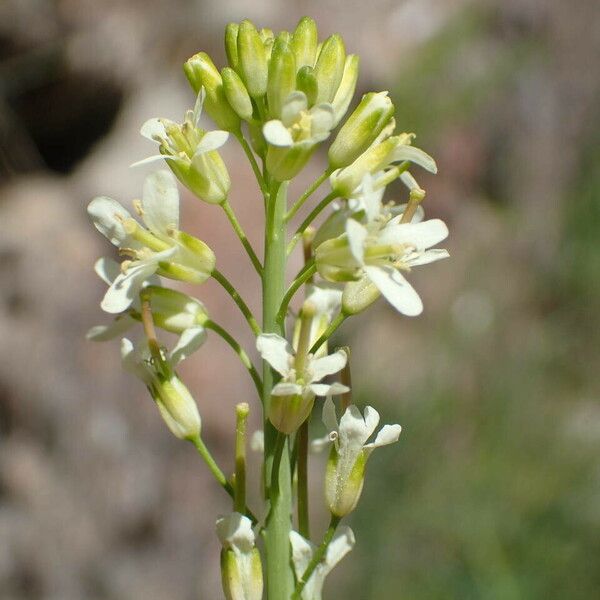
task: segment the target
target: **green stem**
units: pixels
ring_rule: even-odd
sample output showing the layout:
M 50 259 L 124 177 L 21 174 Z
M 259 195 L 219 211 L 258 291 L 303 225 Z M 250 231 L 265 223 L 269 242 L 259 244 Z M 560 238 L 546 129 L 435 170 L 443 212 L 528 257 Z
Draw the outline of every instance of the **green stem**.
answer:
M 267 191 L 264 179 L 253 152 L 240 129 L 239 133 L 235 133 L 236 137 L 248 159 L 255 176 L 258 184 L 263 195 L 265 195 Z
M 234 489 L 230 482 L 228 482 L 224 474 L 217 464 L 204 443 L 201 438 L 198 436 L 194 438 L 190 438 L 189 440 L 195 447 L 200 455 L 203 459 L 216 480 L 233 500 L 235 494 Z M 257 518 L 246 505 L 245 508 L 241 511 L 253 521 L 253 523 L 257 523 Z
M 277 314 L 277 322 L 282 329 L 283 327 L 289 304 L 298 289 L 314 275 L 316 271 L 316 266 L 313 260 L 305 265 L 298 274 L 288 289 L 281 303 L 281 305 Z
M 318 188 L 327 178 L 331 174 L 331 170 L 328 168 L 325 172 L 320 175 L 307 189 L 299 198 L 294 204 L 285 217 L 285 222 L 289 222 L 295 215 L 300 209 L 306 201 Z
M 236 234 L 246 251 L 255 269 L 259 276 L 262 276 L 262 266 L 254 250 L 240 224 L 231 206 L 226 199 L 221 205 L 231 224 Z
M 287 247 L 287 256 L 291 253 L 297 243 L 302 236 L 303 232 L 307 229 L 318 215 L 334 200 L 339 196 L 336 192 L 332 192 L 324 198 L 319 203 L 309 214 L 297 229 L 293 237 L 290 241 Z
M 229 281 L 219 270 L 215 268 L 212 273 L 212 277 L 221 285 L 234 301 L 242 313 L 256 337 L 261 333 L 261 329 L 252 313 L 243 299 L 237 291 Z
M 299 533 L 306 539 L 310 539 L 309 512 L 308 487 L 308 418 L 301 426 L 297 435 L 297 499 L 298 529 Z
M 262 381 L 260 376 L 256 370 L 247 353 L 232 335 L 217 323 L 211 320 L 209 320 L 204 323 L 204 327 L 213 331 L 219 335 L 234 351 L 238 356 L 252 378 L 258 393 L 260 396 L 262 393 Z
M 304 573 L 298 582 L 295 590 L 290 600 L 300 600 L 302 591 L 316 568 L 323 559 L 330 543 L 340 522 L 341 518 L 333 515 L 332 514 L 329 526 L 326 532 L 322 542 L 313 555 L 313 556 Z
M 274 383 L 273 371 L 267 362 L 263 360 L 263 391 L 265 446 L 265 456 L 264 469 L 265 482 L 271 483 L 275 473 L 277 494 L 269 498 L 271 505 L 264 531 L 266 555 L 266 577 L 267 599 L 272 600 L 288 600 L 293 592 L 294 586 L 294 575 L 291 564 L 291 554 L 289 536 L 291 529 L 291 516 L 292 496 L 289 454 L 283 451 L 274 470 L 277 444 L 277 432 L 268 419 L 272 388 Z M 286 234 L 284 220 L 286 206 L 287 184 L 274 183 L 271 188 L 267 204 L 267 215 L 265 231 L 265 245 L 264 268 L 262 281 L 263 293 L 263 328 L 266 333 L 283 333 L 277 321 L 277 313 L 284 295 L 286 258 L 285 249 Z
M 326 342 L 333 334 L 344 321 L 349 316 L 342 312 L 341 311 L 331 323 L 325 331 L 317 340 L 310 349 L 309 354 L 315 354 L 322 344 Z
M 236 407 L 236 426 L 235 449 L 235 484 L 234 507 L 235 511 L 243 514 L 246 504 L 246 428 L 249 411 L 249 405 L 246 403 L 239 403 Z

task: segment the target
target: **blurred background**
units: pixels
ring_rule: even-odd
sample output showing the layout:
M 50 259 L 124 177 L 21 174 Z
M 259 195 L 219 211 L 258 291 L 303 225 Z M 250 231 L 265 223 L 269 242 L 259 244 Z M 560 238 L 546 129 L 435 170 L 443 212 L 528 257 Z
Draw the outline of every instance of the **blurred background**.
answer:
M 154 115 L 180 119 L 193 102 L 180 66 L 194 52 L 205 49 L 223 67 L 222 27 L 247 16 L 260 26 L 290 30 L 304 13 L 316 18 L 322 38 L 336 31 L 343 35 L 348 51 L 362 56 L 358 93 L 388 88 L 396 105 L 399 130 L 417 132 L 417 144 L 438 159 L 439 175 L 418 179 L 427 190 L 426 213 L 449 223 L 451 259 L 413 273 L 412 280 L 424 299 L 426 311 L 419 319 L 399 318 L 384 302 L 344 326 L 336 341 L 352 344 L 355 402 L 375 405 L 385 420 L 404 426 L 399 445 L 378 451 L 371 460 L 363 500 L 350 519 L 358 545 L 328 580 L 326 597 L 359 600 L 565 600 L 600 598 L 600 243 L 600 149 L 600 15 L 596 0 L 395 0 L 214 2 L 207 0 L 1 0 L 0 13 L 0 596 L 4 600 L 185 600 L 221 598 L 214 517 L 230 507 L 192 448 L 171 437 L 141 385 L 120 373 L 118 343 L 94 344 L 83 339 L 89 326 L 106 321 L 98 306 L 105 287 L 92 272 L 93 261 L 110 249 L 88 223 L 85 208 L 92 196 L 106 194 L 126 202 L 138 196 L 148 168 L 129 169 L 129 164 L 154 150 L 138 133 L 141 122 Z M 252 392 L 247 377 L 219 339 L 210 339 L 183 371 L 202 408 L 204 437 L 226 470 L 232 467 L 233 405 Z M 184 227 L 215 247 L 220 267 L 258 308 L 258 288 L 220 211 L 183 193 Z M 223 151 L 234 181 L 231 201 L 254 242 L 259 245 L 262 214 L 250 173 L 236 145 L 230 142 Z M 233 307 L 210 281 L 197 292 L 216 320 L 246 332 Z M 311 463 L 315 533 L 325 524 L 321 489 L 322 457 Z M 303 184 L 312 180 L 326 164 L 321 153 L 303 173 Z M 402 199 L 402 187 L 391 187 L 387 197 Z M 324 432 L 315 418 L 315 435 Z

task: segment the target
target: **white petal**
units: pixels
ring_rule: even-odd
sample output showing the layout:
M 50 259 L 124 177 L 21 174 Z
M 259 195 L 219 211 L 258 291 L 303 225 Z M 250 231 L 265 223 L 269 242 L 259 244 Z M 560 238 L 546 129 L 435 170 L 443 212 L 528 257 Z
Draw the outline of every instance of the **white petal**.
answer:
M 107 341 L 118 337 L 137 323 L 135 319 L 128 314 L 124 314 L 114 319 L 112 323 L 108 325 L 100 325 L 92 327 L 86 334 L 86 339 L 94 341 Z
M 281 121 L 277 120 L 270 120 L 263 127 L 263 134 L 267 142 L 274 146 L 285 147 L 289 147 L 293 145 L 293 140 L 291 134 Z
M 205 134 L 196 148 L 194 154 L 195 156 L 201 154 L 211 151 L 216 150 L 225 144 L 228 139 L 229 135 L 228 131 L 218 130 L 210 131 Z
M 433 158 L 420 149 L 406 144 L 400 144 L 394 151 L 392 155 L 392 159 L 390 162 L 410 161 L 422 167 L 433 174 L 437 173 L 437 167 Z
M 193 112 L 193 125 L 198 128 L 202 112 L 203 105 L 205 98 L 206 94 L 204 86 L 202 86 L 197 96 L 194 107 Z
M 306 570 L 311 559 L 315 548 L 312 544 L 295 531 L 290 531 L 290 542 L 292 549 L 292 559 L 297 578 L 300 579 Z
M 289 382 L 280 382 L 274 386 L 271 393 L 276 396 L 283 396 L 300 395 L 304 389 L 301 385 Z
M 176 365 L 180 362 L 185 359 L 198 349 L 203 344 L 206 339 L 206 330 L 200 326 L 195 326 L 187 329 L 182 333 L 177 343 L 170 353 L 169 358 L 173 365 Z
M 332 384 L 328 384 L 314 383 L 309 385 L 310 390 L 317 396 L 326 396 L 337 395 L 345 393 L 351 390 L 346 386 L 336 382 Z
M 367 229 L 355 220 L 350 217 L 346 222 L 345 228 L 351 252 L 357 262 L 362 265 L 364 264 L 364 247 L 365 241 L 368 235 Z
M 406 279 L 397 271 L 391 267 L 384 267 L 368 266 L 364 268 L 367 275 L 371 281 L 379 290 L 392 306 L 401 313 L 410 316 L 417 316 L 422 312 L 423 308 L 422 302 L 418 294 Z
M 260 453 L 264 452 L 264 430 L 255 430 L 250 439 L 250 446 L 251 450 L 255 452 Z
M 339 429 L 339 445 L 340 453 L 344 453 L 344 460 L 347 464 L 352 465 L 368 439 L 373 432 L 371 428 L 375 416 L 371 412 L 369 427 L 365 422 L 365 420 L 356 405 L 351 404 L 346 410 L 340 420 Z
M 153 155 L 135 162 L 130 165 L 132 168 L 165 160 L 170 160 L 179 161 L 183 160 L 178 156 L 175 156 L 159 154 L 157 155 Z
M 156 142 L 167 137 L 166 131 L 161 119 L 157 118 L 151 118 L 145 122 L 142 126 L 140 130 L 141 135 L 150 140 Z
M 317 136 L 320 134 L 327 136 L 334 126 L 335 120 L 335 114 L 333 108 L 330 104 L 324 103 L 313 107 L 310 111 L 311 121 L 311 136 Z
M 337 432 L 338 428 L 338 423 L 336 414 L 335 405 L 332 399 L 329 396 L 324 403 L 322 414 L 322 420 L 329 433 L 333 432 Z
M 376 429 L 380 419 L 379 413 L 373 408 L 369 406 L 366 406 L 364 412 L 364 419 L 366 428 L 366 432 L 368 432 L 368 437 L 370 437 Z
M 257 338 L 256 346 L 263 359 L 267 361 L 277 372 L 284 376 L 288 374 L 290 370 L 290 366 L 293 359 L 292 349 L 287 340 L 276 334 L 260 334 Z
M 121 349 L 120 347 L 122 365 L 123 369 L 139 377 L 143 381 L 148 384 L 152 381 L 152 373 L 149 367 L 144 360 L 144 357 L 138 348 L 135 348 L 130 340 L 124 337 L 121 341 Z
M 121 246 L 129 237 L 123 228 L 122 221 L 131 218 L 131 214 L 116 201 L 110 198 L 102 196 L 94 198 L 88 206 L 87 210 L 97 230 L 101 232 L 110 242 L 116 246 Z
M 308 365 L 308 370 L 310 374 L 310 382 L 317 382 L 329 375 L 339 372 L 346 365 L 347 359 L 347 353 L 343 350 L 338 350 L 338 351 L 330 355 L 319 358 L 313 358 Z
M 306 301 L 310 301 L 315 307 L 317 315 L 326 315 L 330 318 L 340 310 L 341 306 L 343 290 L 332 285 L 318 284 L 320 285 L 307 285 L 307 292 Z
M 411 267 L 414 266 L 418 266 L 428 264 L 446 258 L 450 256 L 447 250 L 443 249 L 432 249 L 419 253 L 415 253 L 415 257 L 409 257 L 407 261 Z
M 394 424 L 392 425 L 385 425 L 378 433 L 374 442 L 365 445 L 365 448 L 372 449 L 386 445 L 392 444 L 398 441 L 401 430 L 401 426 L 398 424 Z
M 325 557 L 325 574 L 328 574 L 341 560 L 345 556 L 352 550 L 355 544 L 355 538 L 352 530 L 346 526 L 341 526 L 334 536 L 327 549 Z
M 400 175 L 400 179 L 409 190 L 417 190 L 421 189 L 419 185 L 416 180 L 409 171 L 405 171 Z
M 285 127 L 291 127 L 300 116 L 300 112 L 307 109 L 308 103 L 306 96 L 303 92 L 295 91 L 288 95 L 282 107 L 282 122 Z
M 448 235 L 448 229 L 444 222 L 439 219 L 431 219 L 418 223 L 409 223 L 388 225 L 384 230 L 386 236 L 390 236 L 396 243 L 409 244 L 420 250 L 423 250 L 432 246 L 445 239 Z
M 218 519 L 216 523 L 217 536 L 225 548 L 230 548 L 238 550 L 242 555 L 249 552 L 253 549 L 255 542 L 255 535 L 252 529 L 252 523 L 249 518 L 239 513 L 236 512 Z
M 107 285 L 111 285 L 111 284 L 121 272 L 119 263 L 112 259 L 107 257 L 100 257 L 93 266 L 96 273 Z
M 153 274 L 157 267 L 156 263 L 152 261 L 147 261 L 128 269 L 126 273 L 120 273 L 108 289 L 101 303 L 101 308 L 108 313 L 119 313 L 128 309 L 136 298 L 146 278 Z
M 170 171 L 160 170 L 147 177 L 144 182 L 142 200 L 143 220 L 152 233 L 159 235 L 168 235 L 169 229 L 179 229 L 179 197 L 175 177 Z

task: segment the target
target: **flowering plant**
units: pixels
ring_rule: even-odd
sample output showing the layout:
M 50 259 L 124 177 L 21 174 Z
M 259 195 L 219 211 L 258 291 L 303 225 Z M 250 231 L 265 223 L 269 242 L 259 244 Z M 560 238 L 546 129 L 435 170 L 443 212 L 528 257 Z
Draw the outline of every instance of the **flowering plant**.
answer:
M 314 20 L 302 18 L 293 32 L 258 31 L 250 21 L 228 25 L 224 37 L 229 66 L 219 71 L 207 54 L 201 52 L 188 60 L 183 68 L 197 98 L 181 124 L 165 119 L 152 119 L 143 124 L 141 134 L 158 144 L 159 153 L 136 164 L 164 161 L 165 167 L 146 178 L 141 201 L 132 204 L 139 221 L 117 202 L 107 197 L 94 198 L 87 209 L 96 228 L 118 249 L 122 263 L 104 257 L 96 263 L 96 272 L 109 287 L 100 306 L 115 317 L 111 324 L 94 326 L 87 335 L 94 340 L 112 339 L 141 326 L 139 340 L 121 339 L 122 366 L 143 381 L 171 433 L 195 446 L 217 481 L 232 498 L 233 508 L 217 520 L 217 534 L 222 545 L 221 566 L 224 595 L 230 600 L 259 600 L 265 594 L 271 600 L 319 600 L 327 573 L 354 547 L 354 533 L 339 522 L 356 507 L 363 487 L 367 460 L 375 448 L 398 441 L 400 425 L 385 425 L 370 442 L 380 418 L 374 407 L 361 410 L 351 402 L 349 348 L 330 349 L 328 340 L 347 318 L 358 315 L 382 296 L 401 314 L 414 317 L 424 309 L 420 298 L 405 276 L 411 269 L 449 256 L 445 250 L 434 248 L 449 232 L 440 219 L 425 220 L 421 204 L 426 194 L 409 171 L 414 165 L 436 173 L 434 159 L 413 145 L 413 133 L 395 134 L 394 107 L 386 91 L 365 94 L 344 123 L 358 80 L 359 57 L 347 54 L 339 34 L 319 43 Z M 230 478 L 219 468 L 202 438 L 201 409 L 175 369 L 205 342 L 210 331 L 220 336 L 232 347 L 253 380 L 263 417 L 263 510 L 251 510 L 246 503 L 246 426 L 250 405 L 243 401 L 236 406 L 235 473 Z M 177 180 L 206 204 L 222 207 L 262 284 L 262 318 L 260 324 L 234 285 L 216 266 L 216 256 L 206 243 L 180 229 Z M 262 260 L 249 242 L 228 200 L 232 182 L 219 150 L 231 138 L 236 139 L 250 162 L 264 205 L 264 244 Z M 325 398 L 322 410 L 327 437 L 313 440 L 313 448 L 331 447 L 324 476 L 324 501 L 331 515 L 330 526 L 317 544 L 311 541 L 307 487 L 308 425 L 318 398 Z M 213 321 L 202 301 L 164 285 L 169 279 L 198 285 L 213 277 L 239 308 L 256 339 L 256 352 L 243 348 L 232 333 Z M 293 204 L 288 202 L 289 182 L 300 173 L 318 147 L 331 138 L 326 169 Z M 286 287 L 286 263 L 301 239 L 306 263 Z M 408 198 L 404 204 L 383 203 L 386 186 L 398 178 L 406 185 Z M 330 190 L 313 206 L 288 239 L 291 222 L 328 180 Z M 159 340 L 159 328 L 180 336 L 170 350 Z M 219 129 L 205 132 L 198 121 L 203 108 Z M 306 296 L 295 314 L 289 304 L 304 286 Z M 255 367 L 253 357 L 262 359 L 262 370 Z M 340 418 L 338 423 L 334 398 L 338 399 Z M 324 210 L 331 212 L 315 226 Z

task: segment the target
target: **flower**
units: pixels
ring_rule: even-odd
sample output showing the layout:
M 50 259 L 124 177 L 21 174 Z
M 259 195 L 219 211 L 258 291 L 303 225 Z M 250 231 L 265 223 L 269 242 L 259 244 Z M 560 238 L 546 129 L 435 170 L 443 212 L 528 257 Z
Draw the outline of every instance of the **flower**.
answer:
M 346 393 L 350 389 L 338 382 L 331 384 L 319 383 L 324 377 L 339 372 L 347 363 L 347 353 L 342 349 L 330 355 L 317 358 L 310 354 L 306 355 L 302 352 L 295 353 L 287 341 L 278 334 L 260 334 L 257 339 L 257 348 L 263 359 L 267 361 L 283 378 L 273 388 L 269 414 L 269 418 L 276 428 L 288 434 L 294 432 L 304 421 L 310 413 L 316 396 Z
M 363 193 L 361 199 L 364 206 L 366 221 L 364 225 L 353 218 L 348 218 L 345 224 L 345 233 L 336 238 L 327 240 L 318 246 L 315 254 L 317 269 L 324 278 L 333 281 L 356 281 L 362 289 L 369 281 L 401 313 L 410 316 L 421 314 L 423 307 L 422 302 L 417 293 L 399 271 L 410 272 L 412 267 L 429 263 L 450 256 L 446 250 L 437 249 L 427 250 L 448 236 L 447 226 L 439 218 L 417 223 L 400 223 L 401 215 L 391 218 L 390 212 L 382 211 L 381 194 L 371 188 L 369 178 L 363 178 Z
M 199 347 L 204 341 L 206 336 L 202 332 L 186 330 L 173 350 L 167 353 L 160 349 L 160 359 L 152 355 L 146 341 L 134 346 L 129 339 L 123 338 L 121 344 L 121 356 L 123 368 L 139 377 L 146 385 L 159 410 L 162 417 L 173 434 L 180 439 L 196 439 L 200 434 L 201 420 L 196 403 L 187 388 L 174 372 L 174 367 Z
M 293 91 L 286 99 L 281 110 L 281 120 L 276 119 L 266 122 L 263 128 L 263 134 L 269 146 L 267 153 L 267 168 L 270 174 L 278 181 L 286 181 L 292 179 L 305 165 L 317 145 L 328 137 L 335 123 L 335 115 L 333 107 L 328 103 L 319 103 L 308 110 L 308 101 L 306 95 L 300 91 Z
M 229 515 L 218 519 L 216 524 L 217 534 L 223 546 L 221 557 L 222 580 L 224 592 L 227 600 L 258 600 L 262 599 L 263 585 L 262 567 L 259 552 L 255 545 L 255 535 L 252 529 L 252 524 L 249 518 L 237 512 L 233 512 Z
M 205 243 L 179 230 L 179 197 L 174 177 L 169 171 L 161 170 L 147 177 L 144 184 L 142 200 L 135 206 L 146 227 L 142 227 L 117 201 L 107 197 L 96 197 L 88 207 L 88 212 L 96 228 L 128 258 L 121 265 L 121 273 L 114 278 L 101 303 L 103 310 L 110 313 L 120 313 L 128 309 L 149 277 L 154 274 L 189 282 L 201 283 L 209 277 L 215 265 L 215 255 Z
M 135 163 L 131 166 L 137 166 L 164 159 L 178 179 L 200 198 L 209 203 L 217 204 L 223 202 L 227 197 L 231 184 L 227 169 L 217 151 L 228 139 L 229 133 L 221 129 L 207 132 L 200 127 L 200 120 L 205 94 L 203 87 L 199 93 L 193 110 L 188 110 L 183 123 L 179 124 L 164 118 L 151 118 L 142 125 L 140 132 L 143 136 L 159 145 L 160 154 L 151 156 Z
M 343 557 L 351 551 L 355 543 L 355 538 L 351 528 L 342 525 L 336 532 L 327 548 L 323 560 L 319 563 L 306 583 L 301 595 L 302 600 L 322 600 L 322 591 L 326 577 L 335 566 L 341 561 Z M 316 546 L 294 531 L 290 531 L 290 541 L 292 548 L 292 559 L 297 579 L 301 579 L 316 550 Z
M 333 443 L 327 465 L 325 483 L 325 493 L 328 506 L 333 515 L 343 517 L 354 509 L 360 497 L 364 481 L 366 462 L 375 448 L 396 442 L 401 432 L 401 426 L 397 424 L 383 426 L 372 443 L 366 443 L 376 429 L 380 419 L 379 413 L 369 405 L 364 409 L 364 418 L 355 404 L 348 406 L 338 424 L 334 404 L 331 398 L 326 398 L 323 409 L 323 421 L 330 432 L 329 438 Z

